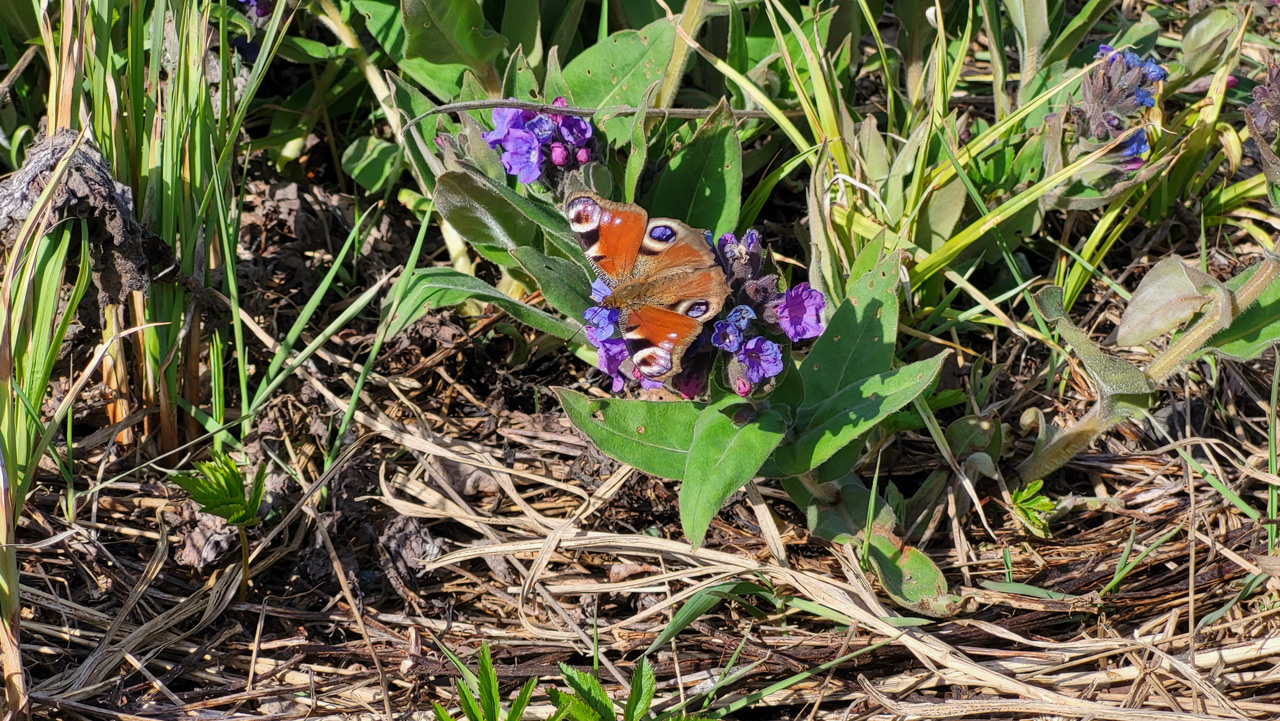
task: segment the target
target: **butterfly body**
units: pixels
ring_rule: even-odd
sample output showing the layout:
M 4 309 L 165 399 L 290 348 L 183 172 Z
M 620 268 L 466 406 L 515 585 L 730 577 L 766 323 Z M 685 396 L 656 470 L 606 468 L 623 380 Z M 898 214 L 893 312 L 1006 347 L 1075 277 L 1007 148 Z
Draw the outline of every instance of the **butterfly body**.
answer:
M 613 292 L 599 304 L 618 311 L 618 322 L 635 366 L 643 376 L 659 382 L 679 372 L 681 358 L 700 333 L 704 324 L 717 316 L 730 292 L 724 274 L 702 233 L 678 221 L 662 218 L 650 219 L 640 206 L 609 201 L 590 192 L 572 193 L 566 201 L 566 212 L 573 232 L 599 276 Z

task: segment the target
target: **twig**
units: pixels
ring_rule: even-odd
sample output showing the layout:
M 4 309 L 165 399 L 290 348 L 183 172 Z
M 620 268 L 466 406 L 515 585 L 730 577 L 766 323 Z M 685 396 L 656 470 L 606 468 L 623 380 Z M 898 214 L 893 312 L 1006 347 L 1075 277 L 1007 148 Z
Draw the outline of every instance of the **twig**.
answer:
M 631 116 L 642 113 L 647 117 L 665 117 L 679 119 L 701 119 L 709 116 L 713 109 L 681 108 L 641 108 L 623 105 L 592 108 L 564 107 L 541 103 L 511 99 L 486 99 L 445 104 L 431 109 L 406 122 L 405 129 L 432 115 L 496 108 L 513 108 L 551 114 L 591 117 L 603 111 L 616 116 Z M 770 119 L 770 114 L 761 110 L 731 110 L 736 119 Z M 802 111 L 785 111 L 787 116 L 802 117 Z

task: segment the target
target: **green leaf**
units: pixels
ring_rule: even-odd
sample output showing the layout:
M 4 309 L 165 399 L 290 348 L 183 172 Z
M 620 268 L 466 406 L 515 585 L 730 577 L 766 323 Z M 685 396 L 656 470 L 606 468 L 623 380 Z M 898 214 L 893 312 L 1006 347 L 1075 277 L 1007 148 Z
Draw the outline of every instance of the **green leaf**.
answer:
M 898 519 L 887 503 L 872 494 L 862 483 L 856 474 L 848 473 L 832 483 L 839 494 L 835 505 L 821 504 L 798 477 L 789 477 L 782 480 L 783 487 L 794 502 L 805 512 L 808 530 L 815 536 L 840 544 L 848 543 L 863 536 L 868 530 L 881 533 L 893 533 Z
M 443 170 L 435 155 L 435 149 L 429 145 L 434 139 L 439 122 L 439 115 L 426 116 L 416 124 L 406 127 L 405 140 L 403 147 L 410 171 L 424 194 L 430 195 L 434 193 L 436 175 Z M 387 77 L 392 86 L 392 103 L 406 123 L 436 106 L 414 86 L 393 73 L 388 73 Z
M 1117 329 L 1116 344 L 1120 346 L 1137 346 L 1169 332 L 1188 320 L 1212 300 L 1211 293 L 1222 284 L 1197 269 L 1188 266 L 1178 257 L 1168 257 L 1155 264 L 1142 280 L 1129 301 Z M 1222 287 L 1222 296 L 1227 294 Z
M 586 703 L 575 695 L 565 693 L 553 688 L 548 688 L 547 693 L 553 705 L 560 712 L 556 718 L 563 718 L 565 713 L 571 716 L 576 721 L 612 721 L 612 715 L 602 717 Z
M 804 382 L 806 406 L 815 406 L 834 396 L 854 382 L 888 370 L 891 366 L 898 325 L 898 286 L 901 254 L 894 253 L 860 278 L 851 282 L 846 299 L 832 316 L 825 331 L 815 342 L 810 352 L 799 368 Z
M 520 692 L 509 708 L 506 718 L 507 721 L 522 721 L 525 709 L 528 707 L 532 694 L 536 687 L 538 678 L 535 676 L 528 679 L 522 688 Z
M 527 101 L 537 101 L 539 88 L 538 80 L 523 52 L 512 53 L 504 78 L 503 97 Z M 531 24 L 536 28 L 537 22 Z
M 508 256 L 513 248 L 533 245 L 539 236 L 537 226 L 511 204 L 486 177 L 468 171 L 448 171 L 437 177 L 435 200 L 437 208 L 445 220 L 456 229 L 463 239 L 479 249 L 489 249 L 498 255 L 485 255 L 507 266 L 515 264 Z
M 649 710 L 655 691 L 655 673 L 646 658 L 642 657 L 636 664 L 631 681 L 632 688 L 624 710 L 623 721 L 640 721 Z
M 566 683 L 574 692 L 576 697 L 585 704 L 601 719 L 613 719 L 614 715 L 612 703 L 598 680 L 590 674 L 576 670 L 561 662 L 560 667 L 562 676 Z
M 435 717 L 436 721 L 455 721 L 455 719 L 437 702 L 432 701 L 432 710 Z
M 461 63 L 470 67 L 482 76 L 493 72 L 490 63 L 507 45 L 506 39 L 494 32 L 485 20 L 480 5 L 473 0 L 402 0 L 404 23 L 407 33 L 407 56 L 425 59 L 432 63 Z
M 713 231 L 713 238 L 732 231 L 737 223 L 742 191 L 742 151 L 731 110 L 723 98 L 686 145 L 676 152 L 655 182 L 651 215 L 679 219 L 694 227 Z
M 176 473 L 169 479 L 185 490 L 204 512 L 224 518 L 229 524 L 241 526 L 252 525 L 259 520 L 258 513 L 263 491 L 266 466 L 260 468 L 251 488 L 247 489 L 243 473 L 231 457 L 219 451 L 214 451 L 209 461 L 195 463 L 195 473 Z
M 961 611 L 962 601 L 959 597 L 949 594 L 947 581 L 938 566 L 925 554 L 913 546 L 904 545 L 895 536 L 874 534 L 869 539 L 868 557 L 875 569 L 882 588 L 898 604 L 925 615 L 942 618 L 954 616 Z
M 456 685 L 458 693 L 459 706 L 469 721 L 492 721 L 483 716 L 472 692 L 463 682 L 459 681 Z
M 488 645 L 482 644 L 477 670 L 479 703 L 483 712 L 485 721 L 500 721 L 499 712 L 499 692 L 497 679 Z
M 768 589 L 752 582 L 730 582 L 716 585 L 694 594 L 676 612 L 668 623 L 664 625 L 656 638 L 644 652 L 646 657 L 667 644 L 692 623 L 726 599 L 733 599 L 745 594 L 768 594 Z
M 1235 13 L 1226 7 L 1218 7 L 1202 10 L 1190 18 L 1183 29 L 1182 44 L 1182 62 L 1186 70 L 1180 80 L 1186 81 L 1194 79 L 1210 71 L 1222 62 L 1232 36 L 1236 33 L 1239 21 Z
M 1255 359 L 1280 341 L 1280 281 L 1273 281 L 1261 294 L 1256 302 L 1241 311 L 1227 328 L 1214 335 L 1206 345 L 1227 357 L 1242 360 Z M 1253 266 L 1226 283 L 1235 292 L 1256 270 L 1258 266 Z
M 438 98 L 455 98 L 461 89 L 462 77 L 467 65 L 459 63 L 433 63 L 421 58 L 406 57 L 406 33 L 399 0 L 353 0 L 353 6 L 366 17 L 365 28 L 404 74 L 408 76 Z
M 694 431 L 702 406 L 691 402 L 664 402 L 616 399 L 595 399 L 565 388 L 556 388 L 555 391 L 566 414 L 574 425 L 594 442 L 607 455 L 656 476 L 678 480 L 684 477 L 687 457 L 694 438 Z
M 530 247 L 514 249 L 511 254 L 520 264 L 537 282 L 548 302 L 555 308 L 570 318 L 581 319 L 585 310 L 596 304 L 590 297 L 590 279 L 578 265 L 562 258 L 546 255 Z
M 787 428 L 783 417 L 774 410 L 756 410 L 749 404 L 731 400 L 707 407 L 700 413 L 692 431 L 693 438 L 686 461 L 679 497 L 681 524 L 686 536 L 695 548 L 701 544 L 712 519 L 726 499 L 754 477 L 761 466 L 782 440 Z
M 916 398 L 933 384 L 948 355 L 944 354 L 885 373 L 876 375 L 851 384 L 812 410 L 805 427 L 797 429 L 795 441 L 779 446 L 773 459 L 784 473 L 794 475 L 813 469 L 849 443 L 864 434 L 888 416 Z
M 449 268 L 422 268 L 415 271 L 407 287 L 402 301 L 388 328 L 388 335 L 394 335 L 423 316 L 427 310 L 456 305 L 470 299 L 475 299 L 495 304 L 518 320 L 535 329 L 563 339 L 572 338 L 578 331 L 577 327 L 544 311 L 514 299 L 481 280 Z M 390 307 L 389 302 L 384 304 L 384 310 Z
M 649 86 L 662 78 L 673 51 L 675 40 L 675 23 L 662 17 L 639 30 L 627 30 L 616 33 L 586 49 L 571 61 L 564 69 L 564 80 L 574 91 L 576 101 L 580 106 L 601 108 L 595 119 L 614 146 L 630 140 L 630 119 L 625 117 L 610 117 L 610 106 L 638 106 Z
M 387 142 L 378 138 L 367 136 L 353 140 L 343 152 L 341 160 L 343 171 L 365 190 L 371 193 L 378 192 L 399 175 L 401 154 L 399 146 Z

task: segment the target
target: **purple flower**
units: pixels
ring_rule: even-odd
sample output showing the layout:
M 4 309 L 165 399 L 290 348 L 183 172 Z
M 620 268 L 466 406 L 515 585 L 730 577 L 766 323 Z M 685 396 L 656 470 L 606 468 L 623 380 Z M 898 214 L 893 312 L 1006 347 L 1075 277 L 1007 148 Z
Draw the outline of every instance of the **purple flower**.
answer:
M 549 147 L 549 153 L 551 161 L 556 167 L 561 167 L 567 164 L 569 160 L 569 153 L 567 148 L 562 142 L 552 142 Z
M 762 337 L 755 337 L 746 342 L 738 352 L 736 357 L 745 367 L 745 377 L 748 382 L 753 385 L 778 375 L 783 371 L 783 362 L 781 350 L 777 344 Z
M 1134 91 L 1133 99 L 1140 105 L 1149 108 L 1155 106 L 1155 100 L 1151 93 L 1144 89 L 1140 88 Z
M 612 289 L 604 280 L 598 278 L 592 281 L 590 289 L 590 296 L 595 302 L 600 303 L 607 297 L 611 296 L 613 292 Z
M 1150 149 L 1145 133 L 1139 131 L 1121 146 L 1121 157 L 1129 158 L 1138 156 L 1149 151 Z
M 1167 71 L 1150 59 L 1147 59 L 1143 65 L 1143 69 L 1146 74 L 1147 80 L 1153 82 L 1160 82 L 1167 78 Z
M 618 317 L 618 310 L 599 306 L 594 306 L 584 311 L 584 318 L 587 324 L 594 329 L 598 338 L 607 338 L 613 334 Z
M 512 130 L 524 130 L 526 121 L 532 117 L 533 112 L 514 108 L 495 108 L 492 113 L 492 118 L 494 125 L 494 130 L 483 134 L 483 138 L 492 149 L 505 142 L 508 132 Z
M 541 178 L 543 156 L 541 144 L 533 133 L 526 130 L 509 129 L 502 143 L 504 151 L 501 157 L 501 162 L 508 173 L 517 176 L 518 181 L 526 184 Z
M 586 119 L 576 116 L 565 115 L 560 117 L 558 124 L 560 135 L 566 142 L 575 147 L 580 147 L 590 140 L 593 134 L 592 126 Z
M 736 352 L 741 348 L 743 339 L 742 330 L 731 320 L 721 320 L 714 323 L 711 339 L 712 346 L 731 353 Z
M 642 389 L 649 390 L 661 388 L 665 385 L 664 382 L 650 379 L 640 374 L 638 369 L 633 370 L 633 375 L 639 382 Z
M 535 114 L 532 118 L 528 119 L 525 123 L 524 129 L 532 132 L 539 142 L 544 144 L 553 141 L 555 134 L 555 125 L 549 116 L 539 114 Z
M 598 357 L 598 368 L 613 379 L 612 392 L 617 393 L 625 386 L 625 379 L 620 372 L 621 365 L 629 356 L 625 341 L 621 339 L 605 339 L 599 344 Z
M 823 314 L 826 304 L 825 298 L 821 292 L 810 287 L 806 281 L 787 290 L 783 297 L 775 305 L 779 324 L 788 338 L 794 342 L 804 339 L 817 337 L 823 332 L 824 326 Z
M 249 8 L 254 10 L 257 17 L 264 17 L 272 12 L 273 6 L 271 0 L 241 0 L 241 2 Z
M 725 319 L 740 331 L 745 331 L 750 321 L 757 317 L 753 309 L 746 305 L 738 305 L 728 312 Z
M 705 368 L 697 369 L 698 372 L 684 372 L 676 379 L 675 386 L 682 398 L 686 400 L 693 399 L 702 393 L 706 387 L 707 373 Z

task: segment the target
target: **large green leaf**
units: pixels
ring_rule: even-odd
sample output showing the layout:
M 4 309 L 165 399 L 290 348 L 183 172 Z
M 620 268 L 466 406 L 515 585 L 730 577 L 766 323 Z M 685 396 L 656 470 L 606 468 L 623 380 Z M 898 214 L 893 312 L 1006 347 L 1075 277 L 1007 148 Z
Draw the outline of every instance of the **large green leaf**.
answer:
M 812 408 L 831 398 L 855 381 L 889 370 L 892 361 L 898 321 L 898 300 L 897 291 L 901 254 L 895 253 L 850 285 L 849 295 L 833 315 L 826 330 L 815 342 L 811 351 L 800 366 L 805 392 L 805 406 Z
M 679 480 L 684 477 L 687 456 L 694 439 L 694 431 L 702 406 L 691 402 L 664 402 L 618 399 L 596 399 L 565 388 L 556 388 L 556 392 L 562 407 L 572 423 L 609 456 L 656 476 Z
M 510 266 L 516 263 L 508 255 L 514 248 L 534 245 L 539 236 L 537 225 L 512 205 L 493 183 L 483 176 L 469 171 L 449 171 L 440 175 L 437 180 L 435 197 L 436 207 L 447 222 L 468 242 L 496 262 Z
M 376 137 L 364 136 L 353 140 L 343 152 L 341 160 L 343 171 L 366 191 L 372 193 L 380 191 L 388 182 L 395 180 L 403 169 L 400 165 L 401 152 L 400 147 Z
M 1280 342 L 1280 281 L 1273 281 L 1262 293 L 1257 301 L 1240 312 L 1229 326 L 1212 337 L 1206 346 L 1228 357 L 1244 360 L 1257 358 L 1269 348 Z M 1256 269 L 1256 265 L 1226 283 L 1231 290 L 1237 291 Z
M 688 144 L 675 153 L 655 183 L 650 214 L 682 220 L 694 227 L 713 230 L 715 237 L 733 230 L 737 222 L 742 193 L 742 151 L 731 110 L 723 98 Z
M 512 298 L 481 280 L 449 268 L 422 268 L 415 271 L 409 280 L 406 292 L 389 327 L 389 334 L 394 335 L 421 317 L 429 310 L 459 304 L 470 299 L 493 303 L 521 322 L 535 329 L 567 340 L 577 334 L 578 327 L 546 312 Z
M 479 3 L 474 0 L 402 0 L 404 23 L 407 33 L 406 55 L 424 59 L 432 63 L 459 63 L 467 65 L 483 76 L 492 74 L 491 61 L 506 48 L 506 39 L 492 30 L 485 20 Z
M 686 536 L 695 547 L 701 544 L 712 519 L 726 499 L 754 477 L 763 463 L 780 443 L 786 430 L 784 418 L 774 410 L 757 411 L 748 403 L 730 402 L 706 407 L 699 416 L 692 430 L 693 437 L 686 460 L 679 496 L 681 523 Z
M 520 264 L 537 282 L 548 302 L 559 311 L 572 319 L 582 319 L 584 310 L 596 304 L 589 296 L 591 280 L 580 267 L 565 259 L 544 254 L 533 248 L 526 247 L 513 250 L 511 254 Z
M 410 58 L 405 55 L 406 33 L 399 0 L 353 0 L 354 7 L 366 17 L 365 28 L 401 70 L 405 74 L 439 98 L 453 98 L 459 93 L 466 65 L 459 63 L 433 63 L 421 58 Z
M 795 441 L 778 447 L 773 458 L 779 468 L 786 474 L 798 474 L 816 467 L 835 453 L 924 392 L 935 380 L 948 355 L 944 354 L 850 384 L 813 409 L 805 427 L 796 429 Z
M 601 108 L 595 117 L 612 144 L 617 145 L 630 141 L 630 119 L 625 117 L 610 117 L 610 106 L 639 106 L 650 84 L 662 78 L 672 53 L 675 40 L 675 23 L 663 17 L 638 30 L 621 31 L 591 46 L 574 58 L 564 69 L 564 82 L 574 89 L 575 101 L 583 107 Z

